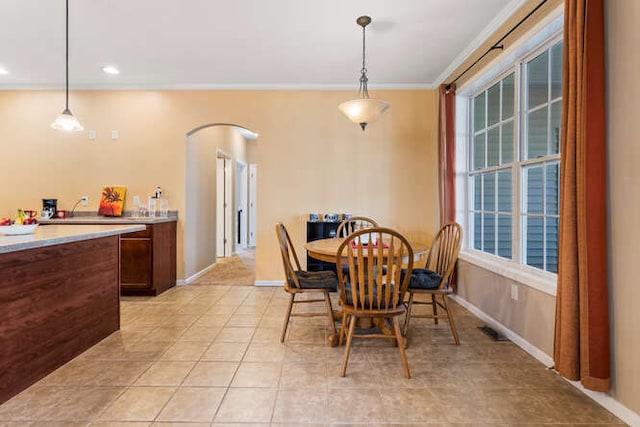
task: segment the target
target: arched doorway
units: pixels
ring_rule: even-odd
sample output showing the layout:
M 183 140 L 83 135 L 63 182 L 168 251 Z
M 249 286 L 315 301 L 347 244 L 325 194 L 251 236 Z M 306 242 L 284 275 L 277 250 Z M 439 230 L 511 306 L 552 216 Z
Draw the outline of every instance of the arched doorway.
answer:
M 218 255 L 227 256 L 233 255 L 246 241 L 246 246 L 250 246 L 256 231 L 250 227 L 256 220 L 250 216 L 255 214 L 255 181 L 249 180 L 249 171 L 257 169 L 255 142 L 258 134 L 249 129 L 235 124 L 225 123 L 214 123 L 198 127 L 187 133 L 186 146 L 186 203 L 184 227 L 185 243 L 185 275 L 187 284 L 191 282 L 215 265 Z M 243 169 L 247 169 L 245 189 L 236 189 L 242 182 Z M 220 252 L 217 242 L 221 242 L 224 246 Z M 221 204 L 225 210 L 219 211 Z

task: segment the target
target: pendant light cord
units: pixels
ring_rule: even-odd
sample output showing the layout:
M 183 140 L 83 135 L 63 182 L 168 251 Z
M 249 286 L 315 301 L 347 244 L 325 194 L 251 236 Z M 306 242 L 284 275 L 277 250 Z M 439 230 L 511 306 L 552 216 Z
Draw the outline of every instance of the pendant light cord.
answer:
M 365 100 L 369 98 L 368 87 L 368 81 L 366 65 L 365 58 L 366 53 L 365 32 L 366 25 L 362 25 L 363 36 L 362 51 L 362 65 L 360 81 L 359 92 Z
M 65 110 L 68 111 L 69 99 L 69 4 L 68 6 L 69 0 L 66 0 L 66 32 L 65 36 L 66 64 L 66 105 Z

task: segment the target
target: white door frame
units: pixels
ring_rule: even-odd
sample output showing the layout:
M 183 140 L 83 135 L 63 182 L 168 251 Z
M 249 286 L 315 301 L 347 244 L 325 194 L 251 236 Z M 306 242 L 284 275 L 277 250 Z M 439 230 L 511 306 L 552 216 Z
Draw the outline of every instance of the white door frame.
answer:
M 249 233 L 248 228 L 248 184 L 248 168 L 246 163 L 236 160 L 236 217 L 235 221 L 236 231 L 234 236 L 237 247 L 246 248 L 248 243 L 248 237 Z

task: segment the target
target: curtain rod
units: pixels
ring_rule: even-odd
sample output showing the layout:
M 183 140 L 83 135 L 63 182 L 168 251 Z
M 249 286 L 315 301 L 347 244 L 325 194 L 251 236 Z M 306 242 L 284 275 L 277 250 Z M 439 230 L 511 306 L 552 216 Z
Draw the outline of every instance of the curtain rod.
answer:
M 500 44 L 510 35 L 521 25 L 544 5 L 548 0 L 544 0 L 539 4 L 523 18 L 516 24 L 503 36 L 496 42 L 482 55 L 457 76 L 453 81 L 446 85 L 446 90 L 450 90 L 451 86 L 457 81 L 472 68 L 477 64 L 487 55 L 494 50 L 500 49 L 500 50 L 504 49 L 504 45 Z

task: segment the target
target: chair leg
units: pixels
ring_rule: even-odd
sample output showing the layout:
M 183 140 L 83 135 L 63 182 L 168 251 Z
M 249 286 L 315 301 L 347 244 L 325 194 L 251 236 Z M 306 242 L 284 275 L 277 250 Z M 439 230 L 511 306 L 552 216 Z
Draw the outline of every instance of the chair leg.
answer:
M 282 342 L 284 342 L 285 337 L 292 309 L 294 302 L 295 297 L 295 293 L 291 293 L 290 298 L 285 317 L 280 340 Z
M 404 338 L 402 334 L 400 326 L 397 317 L 393 317 L 392 320 L 394 328 L 399 350 L 405 378 L 409 379 L 411 378 L 407 360 L 406 356 Z
M 339 340 L 339 345 L 341 346 L 345 337 L 346 331 L 346 329 L 347 315 L 345 311 L 343 311 L 342 318 L 340 333 Z
M 349 328 L 346 345 L 344 353 L 341 374 L 342 377 L 345 377 L 351 347 L 352 339 L 354 334 L 356 321 L 355 316 L 348 316 L 349 320 Z
M 405 316 L 405 319 L 403 327 L 403 333 L 406 338 L 410 320 L 414 294 L 411 292 L 409 292 L 409 300 L 407 304 L 407 308 Z
M 329 345 L 332 347 L 336 346 L 338 341 L 337 331 L 335 325 L 333 317 L 333 312 L 329 292 L 324 290 L 324 298 L 328 316 L 329 328 L 331 332 L 331 336 L 329 338 Z
M 437 326 L 438 322 L 437 307 L 436 295 L 434 294 L 431 295 L 432 301 L 432 306 L 433 312 L 434 322 Z
M 448 304 L 446 295 L 442 295 L 444 308 L 447 314 L 448 319 L 452 334 L 453 334 L 454 340 L 456 345 L 460 345 L 460 342 L 457 330 L 452 313 Z

